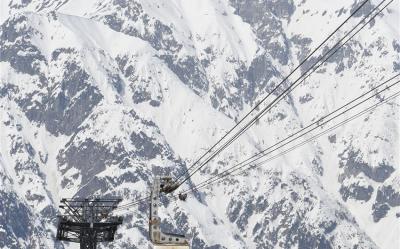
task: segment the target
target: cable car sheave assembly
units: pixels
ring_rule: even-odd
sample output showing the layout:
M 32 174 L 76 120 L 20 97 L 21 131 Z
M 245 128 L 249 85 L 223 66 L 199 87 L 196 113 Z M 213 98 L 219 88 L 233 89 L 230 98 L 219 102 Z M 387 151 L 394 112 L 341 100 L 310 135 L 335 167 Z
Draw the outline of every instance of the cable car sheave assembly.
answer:
M 166 246 L 170 245 L 177 246 L 182 246 L 178 248 L 189 248 L 188 246 L 189 244 L 184 235 L 180 235 L 176 234 L 162 232 L 160 226 L 161 220 L 158 214 L 158 208 L 160 205 L 160 193 L 171 193 L 175 188 L 174 184 L 171 177 L 160 177 L 154 179 L 153 185 L 151 191 L 150 207 L 149 230 L 150 239 L 155 247 L 164 248 L 160 246 Z
M 231 144 L 274 107 L 307 78 L 326 62 L 377 16 L 395 0 L 383 0 L 367 14 L 329 49 L 321 55 L 295 80 L 289 86 L 283 90 L 269 103 L 259 111 L 260 106 L 273 94 L 299 69 L 343 27 L 369 0 L 365 0 L 339 26 L 293 70 L 262 99 L 254 107 L 188 168 L 174 180 L 171 176 L 160 176 L 154 175 L 150 195 L 122 205 L 113 207 L 107 212 L 126 210 L 148 200 L 150 208 L 149 223 L 149 237 L 155 249 L 169 249 L 175 248 L 184 249 L 189 248 L 188 239 L 181 235 L 161 231 L 161 220 L 159 216 L 160 194 L 171 195 L 175 191 Z M 399 78 L 400 74 L 396 74 L 352 100 L 312 123 L 291 134 L 269 147 L 239 163 L 179 193 L 177 197 L 181 200 L 185 200 L 188 193 L 208 186 L 236 172 L 238 176 L 247 170 L 260 166 L 267 162 L 283 155 L 343 125 L 389 101 L 400 95 L 400 90 L 389 96 L 353 115 L 316 134 L 312 134 L 316 129 L 321 128 L 358 107 L 382 93 L 388 91 L 400 82 Z M 79 212 L 85 213 L 88 208 L 73 209 L 70 205 L 66 205 L 68 215 L 61 216 L 56 239 L 66 240 L 66 225 L 76 221 Z M 94 226 L 90 225 L 91 233 L 79 231 L 79 226 L 74 227 L 76 238 L 74 242 L 80 241 L 82 248 L 97 248 L 95 247 L 82 247 L 82 238 L 97 240 L 93 234 Z M 107 232 L 105 238 L 113 240 L 116 227 L 122 223 L 122 218 L 118 217 L 113 224 L 113 233 Z M 307 139 L 288 148 L 286 147 L 303 138 Z M 272 153 L 280 149 L 284 149 L 284 151 L 274 154 Z M 262 162 L 257 161 L 263 158 L 270 156 Z M 310 132 L 312 137 L 306 137 Z M 249 121 L 242 125 L 249 117 Z M 249 116 L 258 111 L 254 116 Z M 381 8 L 386 1 L 387 3 Z

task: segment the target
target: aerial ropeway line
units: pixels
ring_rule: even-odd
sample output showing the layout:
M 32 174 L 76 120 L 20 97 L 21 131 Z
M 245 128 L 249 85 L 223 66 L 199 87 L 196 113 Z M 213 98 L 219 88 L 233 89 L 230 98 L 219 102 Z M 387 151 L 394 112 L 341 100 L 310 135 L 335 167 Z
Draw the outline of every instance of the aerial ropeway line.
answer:
M 242 161 L 222 172 L 196 185 L 195 185 L 188 189 L 181 192 L 181 194 L 186 194 L 220 180 L 225 177 L 240 169 L 242 169 L 246 166 L 250 166 L 246 170 L 254 167 L 250 165 L 256 162 L 260 159 L 265 157 L 306 136 L 317 129 L 325 126 L 365 103 L 370 101 L 385 92 L 390 90 L 396 86 L 398 86 L 400 82 L 400 74 L 395 75 L 348 102 L 301 129 L 293 133 L 265 149 Z M 399 91 L 364 109 L 327 129 L 316 134 L 306 140 L 308 142 L 312 141 L 321 136 L 363 115 L 383 104 L 399 96 Z M 140 203 L 142 203 L 150 199 L 150 197 L 145 197 L 140 200 L 129 205 L 122 206 L 124 208 L 117 208 L 116 211 L 132 207 Z M 274 160 L 277 156 L 281 156 L 287 153 L 286 151 L 284 154 L 279 154 L 272 157 Z M 300 145 L 296 145 L 290 148 L 290 152 L 295 146 L 296 148 Z M 304 140 L 301 144 L 301 145 L 305 144 Z
M 266 165 L 266 163 L 284 155 L 306 144 L 314 141 L 318 138 L 342 126 L 347 123 L 368 113 L 374 111 L 378 107 L 391 101 L 400 96 L 400 91 L 397 91 L 389 96 L 384 98 L 380 101 L 368 107 L 335 125 L 291 147 L 283 151 L 278 154 L 268 158 L 263 161 L 256 163 L 252 165 L 249 163 L 242 166 L 249 166 L 246 168 L 241 167 L 229 172 L 226 172 L 223 177 L 220 177 L 211 181 L 207 180 L 199 184 L 193 186 L 182 192 L 182 193 L 187 194 L 210 186 L 229 176 L 234 177 L 242 174 L 248 172 L 248 170 L 253 169 Z M 175 201 L 181 198 L 177 195 L 173 195 L 170 197 L 175 197 Z M 129 213 L 131 213 L 127 211 L 119 214 L 123 215 Z M 232 175 L 235 171 L 240 170 L 237 174 Z M 135 205 L 145 202 L 141 201 L 136 203 Z M 146 197 L 145 199 L 150 200 L 150 197 Z
M 333 111 L 265 149 L 209 178 L 182 191 L 177 195 L 172 194 L 195 174 L 210 162 L 287 96 L 307 78 L 323 65 L 339 50 L 346 44 L 389 5 L 395 0 L 383 0 L 363 17 L 359 22 L 348 31 L 332 46 L 324 52 L 298 77 L 284 89 L 278 92 L 295 72 L 299 70 L 319 50 L 352 18 L 356 15 L 369 0 L 365 0 L 332 32 L 278 84 L 269 92 L 244 116 L 213 145 L 185 170 L 174 179 L 170 176 L 154 176 L 153 183 L 150 196 L 141 197 L 133 201 L 120 205 L 118 199 L 118 206 L 114 204 L 110 208 L 102 207 L 97 204 L 91 204 L 90 200 L 81 201 L 87 208 L 71 205 L 64 205 L 68 208 L 60 220 L 57 238 L 67 240 L 69 235 L 65 232 L 74 231 L 73 241 L 77 242 L 83 239 L 88 247 L 83 247 L 81 242 L 81 248 L 95 248 L 98 241 L 110 241 L 114 239 L 114 234 L 118 225 L 122 223 L 122 218 L 117 218 L 112 227 L 106 227 L 110 230 L 93 230 L 93 220 L 96 219 L 96 226 L 107 226 L 100 218 L 94 210 L 104 210 L 98 214 L 108 216 L 111 212 L 128 211 L 128 209 L 141 203 L 148 202 L 150 206 L 149 231 L 149 237 L 155 249 L 184 249 L 189 248 L 189 242 L 183 235 L 173 234 L 163 231 L 160 226 L 161 220 L 159 216 L 160 194 L 170 194 L 170 196 L 185 200 L 188 193 L 207 187 L 229 176 L 237 176 L 251 169 L 261 166 L 278 157 L 282 156 L 303 145 L 310 142 L 332 130 L 337 128 L 375 109 L 379 106 L 399 96 L 400 90 L 378 102 L 326 129 L 324 127 L 328 124 L 374 98 L 380 94 L 393 88 L 399 83 L 399 74 L 395 75 Z M 274 93 L 276 97 L 259 111 L 262 104 Z M 318 133 L 312 134 L 319 128 L 323 130 Z M 303 138 L 307 138 L 294 145 L 291 145 Z M 84 220 L 84 229 L 79 227 Z M 271 156 L 262 161 L 266 156 Z M 99 235 L 104 237 L 95 237 Z M 72 228 L 71 224 L 75 224 Z
M 217 149 L 213 151 L 223 139 L 225 139 L 228 135 L 232 131 L 255 110 L 282 84 L 286 81 L 289 77 L 297 68 L 293 71 L 271 92 L 260 102 L 256 106 L 256 107 L 247 114 L 229 131 L 191 166 L 182 174 L 178 177 L 175 183 L 171 181 L 167 187 L 165 193 L 170 193 L 180 187 L 183 183 L 189 179 L 223 150 L 238 138 L 242 134 L 246 131 L 258 120 L 262 117 L 272 108 L 307 78 L 321 66 L 358 33 L 390 4 L 393 0 L 388 3 L 374 14 L 368 21 L 366 21 L 368 17 L 378 9 L 385 1 L 384 0 L 371 11 L 355 26 L 348 32 L 332 47 L 328 51 L 318 58 L 314 64 L 310 67 L 287 88 L 282 92 L 269 104 L 256 115 L 230 139 Z M 238 168 L 237 167 L 228 169 L 206 181 L 185 191 L 183 191 L 178 195 L 180 199 L 186 198 L 187 193 L 206 186 L 224 178 L 247 165 L 245 164 Z M 200 161 L 209 154 L 212 154 L 203 162 Z M 185 175 L 188 174 L 188 176 L 179 182 L 179 179 Z M 312 54 L 297 67 L 299 68 Z M 352 17 L 362 6 L 352 13 Z M 319 45 L 320 48 L 329 38 Z M 297 146 L 284 152 L 289 152 Z M 296 137 L 296 139 L 305 135 L 305 133 L 300 136 Z M 324 125 L 331 120 L 323 122 Z M 195 169 L 196 164 L 201 164 Z M 249 161 L 254 164 L 255 160 Z M 123 207 L 128 208 L 129 204 Z M 157 243 L 153 240 L 152 240 L 153 244 Z M 357 105 L 357 106 L 366 101 L 366 100 Z M 319 122 L 318 127 L 322 125 Z M 355 30 L 360 26 L 359 30 Z M 341 26 L 349 19 L 348 18 Z M 317 49 L 312 52 L 313 54 Z M 288 142 L 283 145 L 289 144 Z M 337 29 L 332 35 L 338 30 Z M 256 159 L 258 160 L 262 157 Z M 250 166 L 250 168 L 255 166 Z M 194 168 L 191 172 L 190 170 Z
M 264 97 L 244 116 L 229 130 L 212 146 L 201 156 L 189 167 L 182 174 L 177 177 L 177 182 L 182 177 L 187 174 L 189 174 L 191 169 L 195 167 L 207 154 L 211 153 L 216 146 L 221 142 L 235 129 L 247 118 L 255 111 L 259 108 L 262 103 L 266 101 L 268 97 L 269 97 L 283 85 L 290 77 L 293 74 L 299 69 L 300 69 L 302 65 L 308 61 L 313 55 L 316 52 L 341 28 L 370 0 L 365 0 L 356 10 L 352 12 L 350 16 L 345 20 L 332 32 L 310 53 L 278 84 Z
M 184 173 L 177 177 L 176 183 L 172 184 L 175 189 L 182 185 L 186 181 L 195 173 L 209 162 L 218 154 L 235 140 L 239 136 L 249 129 L 255 122 L 262 117 L 272 108 L 300 84 L 313 73 L 347 43 L 378 15 L 390 4 L 395 0 L 389 1 L 383 8 L 379 9 L 386 0 L 382 1 L 366 15 L 349 31 L 332 47 L 315 61 L 315 63 L 305 71 L 287 88 L 280 94 L 268 105 L 243 127 L 233 138 L 229 140 L 208 158 L 197 168 L 193 171 L 189 173 L 189 170 L 194 167 L 196 163 L 200 162 L 203 157 L 207 154 L 234 129 L 247 117 L 255 110 L 274 92 L 279 88 L 277 87 L 281 85 L 297 70 L 320 48 L 352 17 L 369 1 L 365 0 L 358 8 L 352 12 L 348 18 L 344 21 L 315 49 L 286 77 L 265 97 L 248 113 L 229 131 L 219 140 L 193 164 Z M 177 182 L 184 175 L 190 173 L 183 181 Z M 368 21 L 367 19 L 375 11 L 378 10 Z M 355 28 L 362 26 L 357 30 Z M 127 203 L 126 205 L 131 203 Z
M 232 128 L 212 146 L 182 174 L 178 176 L 174 183 L 170 177 L 167 185 L 163 186 L 165 194 L 171 193 L 177 189 L 193 176 L 197 172 L 206 165 L 238 138 L 241 135 L 245 132 L 278 103 L 283 99 L 307 78 L 326 62 L 330 58 L 347 43 L 378 15 L 390 4 L 395 0 L 389 1 L 383 8 L 379 9 L 380 7 L 386 0 L 383 0 L 349 31 L 326 52 L 319 56 L 317 60 L 304 72 L 272 101 L 268 104 L 242 127 L 231 137 L 221 145 L 216 147 L 248 117 L 271 95 L 278 90 L 280 86 L 284 84 L 293 73 L 299 68 L 320 48 L 353 16 L 356 14 L 367 1 L 365 1 L 332 33 L 286 77 L 270 92 L 248 113 Z M 224 171 L 222 175 L 218 175 L 211 180 L 208 180 L 198 187 L 205 186 L 221 179 L 231 174 L 241 168 L 231 169 L 232 171 Z M 149 229 L 150 233 L 150 238 L 154 246 L 161 241 L 155 241 L 151 233 L 152 229 L 152 224 L 150 219 Z M 184 191 L 177 196 L 181 199 L 186 199 L 187 191 Z M 150 206 L 153 205 L 153 199 L 154 193 L 152 190 L 152 197 L 150 202 Z M 356 105 L 357 106 L 368 100 L 369 98 Z M 298 139 L 306 134 L 303 134 L 295 138 Z M 319 122 L 317 127 L 322 126 Z M 367 20 L 372 13 L 373 16 Z M 159 178 L 155 177 L 155 179 L 162 179 L 162 177 Z M 187 190 L 191 193 L 192 189 Z M 325 124 L 330 121 L 325 121 L 324 124 Z M 313 128 L 310 132 L 317 128 Z M 185 178 L 180 181 L 183 176 Z M 158 246 L 162 245 L 163 241 Z M 350 110 L 356 107 L 354 107 L 349 109 Z M 283 145 L 289 144 L 288 142 Z M 255 162 L 254 159 L 251 163 Z M 202 161 L 205 157 L 206 159 Z
M 276 158 L 284 155 L 298 147 L 303 145 L 314 140 L 327 133 L 342 126 L 347 123 L 375 109 L 379 106 L 392 100 L 400 95 L 400 90 L 386 98 L 381 101 L 370 106 L 366 108 L 354 115 L 329 128 L 314 135 L 310 138 L 295 145 L 285 150 L 277 155 L 275 155 L 262 162 L 257 162 L 258 160 L 267 156 L 271 154 L 279 149 L 304 136 L 308 135 L 309 131 L 303 135 L 296 137 L 288 142 L 273 150 L 262 154 L 258 157 L 248 162 L 243 161 L 224 171 L 218 174 L 217 177 L 213 176 L 212 179 L 208 179 L 203 182 L 199 184 L 195 185 L 194 189 L 198 189 L 204 187 L 202 186 L 207 186 L 224 178 L 241 169 L 241 172 L 245 172 L 250 169 L 256 168 L 258 165 L 263 164 Z M 330 121 L 325 121 L 314 128 L 312 130 L 322 127 L 332 120 L 328 120 Z M 193 191 L 192 187 L 187 190 L 180 193 L 185 195 L 189 190 L 189 193 Z M 378 93 L 370 98 L 380 95 Z M 398 80 L 395 84 L 400 83 Z M 253 166 L 252 163 L 257 163 Z M 387 88 L 383 89 L 387 91 Z
M 177 184 L 177 188 L 192 177 L 193 175 L 206 165 L 217 155 L 226 148 L 232 143 L 241 135 L 245 132 L 278 103 L 298 86 L 302 83 L 304 79 L 308 77 L 327 61 L 330 58 L 341 48 L 357 34 L 369 23 L 389 5 L 393 0 L 389 2 L 381 9 L 377 12 L 367 21 L 365 21 L 369 15 L 379 8 L 386 0 L 384 0 L 371 11 L 355 26 L 348 32 L 331 48 L 325 53 L 316 60 L 317 61 L 303 73 L 291 84 L 271 102 L 265 107 L 256 115 L 243 127 L 231 138 L 227 141 L 214 152 L 202 163 L 185 178 Z M 361 26 L 356 32 L 352 34 L 352 33 L 360 24 Z M 267 95 L 267 97 L 273 92 L 279 88 L 275 87 L 273 91 Z M 288 77 L 286 77 L 279 85 L 284 83 Z M 347 36 L 349 36 L 347 40 L 345 40 Z M 355 14 L 353 12 L 351 16 Z M 263 99 L 261 102 L 265 101 Z

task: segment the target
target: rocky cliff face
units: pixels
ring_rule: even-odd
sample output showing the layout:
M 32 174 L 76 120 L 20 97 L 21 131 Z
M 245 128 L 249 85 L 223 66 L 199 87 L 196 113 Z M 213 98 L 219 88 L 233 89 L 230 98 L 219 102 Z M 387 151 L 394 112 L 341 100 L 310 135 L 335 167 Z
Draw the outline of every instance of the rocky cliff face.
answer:
M 60 1 L 10 0 L 1 2 L 0 53 L 0 248 L 74 248 L 74 245 L 54 241 L 59 198 L 77 196 L 120 196 L 128 203 L 148 193 L 154 172 L 176 175 L 184 170 L 267 94 L 304 58 L 359 5 L 360 1 L 338 1 L 327 3 L 313 0 L 295 1 L 140 1 L 126 0 L 88 1 L 66 0 Z M 166 228 L 185 233 L 191 240 L 193 248 L 388 248 L 399 242 L 400 192 L 398 131 L 399 111 L 398 100 L 393 101 L 313 142 L 262 166 L 197 192 L 185 202 L 164 199 L 163 216 Z M 399 15 L 399 2 L 395 1 L 350 42 L 215 160 L 195 176 L 189 184 L 195 184 L 264 148 L 342 105 L 400 70 Z M 147 248 L 147 203 L 123 211 L 125 219 L 115 242 L 102 246 L 114 248 Z M 374 1 L 365 5 L 352 24 L 359 20 L 378 3 Z M 314 56 L 300 70 L 305 70 L 318 56 Z M 384 98 L 385 94 L 373 100 Z

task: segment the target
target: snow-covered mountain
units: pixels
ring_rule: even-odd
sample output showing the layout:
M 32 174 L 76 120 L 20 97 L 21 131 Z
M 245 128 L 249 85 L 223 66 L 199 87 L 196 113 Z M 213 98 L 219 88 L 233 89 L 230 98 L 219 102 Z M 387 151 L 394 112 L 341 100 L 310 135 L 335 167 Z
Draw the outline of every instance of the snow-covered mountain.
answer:
M 0 20 L 0 248 L 74 248 L 78 245 L 55 242 L 56 218 L 61 197 L 120 196 L 127 203 L 148 194 L 154 171 L 178 175 L 223 135 L 277 84 L 358 6 L 362 1 L 274 0 L 135 0 L 1 0 Z M 380 248 L 387 249 L 400 247 L 399 101 L 394 100 L 321 138 L 243 175 L 228 178 L 190 196 L 185 203 L 165 199 L 162 216 L 166 227 L 186 234 L 194 248 Z M 294 131 L 319 118 L 400 71 L 400 0 L 395 0 L 389 7 L 277 106 L 198 174 L 188 184 L 198 183 L 278 141 Z M 101 248 L 148 248 L 148 203 L 143 203 L 126 211 L 115 241 Z M 380 2 L 372 0 L 335 36 L 336 40 Z

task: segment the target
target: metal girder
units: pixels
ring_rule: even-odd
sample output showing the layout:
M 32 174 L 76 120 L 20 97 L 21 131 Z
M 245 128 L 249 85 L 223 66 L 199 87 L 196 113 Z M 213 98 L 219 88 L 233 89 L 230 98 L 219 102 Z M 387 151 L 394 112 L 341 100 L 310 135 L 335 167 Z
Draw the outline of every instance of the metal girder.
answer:
M 59 207 L 64 209 L 64 214 L 59 216 L 59 220 L 56 238 L 59 240 L 80 243 L 80 249 L 95 249 L 98 242 L 108 242 L 114 240 L 114 236 L 118 226 L 122 224 L 122 217 L 110 216 L 111 211 L 116 208 L 121 199 L 95 199 L 91 200 L 87 199 L 63 199 L 60 201 L 64 204 Z

